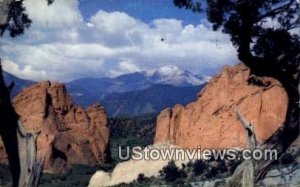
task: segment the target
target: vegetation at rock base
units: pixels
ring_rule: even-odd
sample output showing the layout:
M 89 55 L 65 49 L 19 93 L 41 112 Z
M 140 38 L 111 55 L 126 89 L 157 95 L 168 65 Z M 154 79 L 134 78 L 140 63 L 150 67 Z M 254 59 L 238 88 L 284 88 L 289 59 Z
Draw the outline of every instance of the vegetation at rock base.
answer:
M 112 162 L 95 166 L 80 165 L 80 164 L 71 166 L 71 169 L 64 173 L 60 174 L 56 174 L 44 173 L 40 181 L 40 186 L 43 187 L 62 187 L 60 186 L 69 187 L 86 187 L 90 179 L 95 172 L 99 170 L 111 171 L 114 167 L 120 161 L 118 158 L 118 145 L 134 147 L 135 146 L 145 146 L 153 143 L 154 136 L 155 130 L 155 126 L 156 114 L 150 114 L 148 115 L 132 117 L 118 117 L 109 119 L 109 126 L 111 131 L 111 135 L 110 140 Z M 9 169 L 7 165 L 0 165 L 0 185 L 9 186 L 11 185 L 11 175 Z M 148 178 L 144 177 L 145 181 L 144 182 L 148 181 Z M 139 181 L 142 182 L 143 180 Z
M 114 163 L 120 162 L 118 155 L 118 151 L 119 146 L 123 147 L 128 146 L 131 148 L 135 146 L 139 146 L 144 147 L 153 143 L 155 131 L 155 127 L 156 115 L 154 114 L 145 115 L 134 117 L 117 117 L 109 119 L 109 124 L 111 136 L 110 139 L 110 146 L 111 156 Z
M 211 180 L 219 179 L 221 181 L 217 182 L 220 186 L 224 186 L 225 178 L 230 176 L 241 161 L 217 160 L 205 160 L 207 161 L 199 160 L 194 160 L 196 161 L 191 161 L 186 164 L 182 164 L 179 168 L 174 161 L 170 161 L 167 165 L 162 168 L 159 173 L 159 176 L 155 177 L 147 177 L 141 173 L 135 181 L 129 184 L 123 184 L 115 185 L 118 187 L 143 186 L 159 185 L 170 186 L 192 186 L 191 183 L 196 183 L 200 181 Z M 234 166 L 234 169 L 230 168 Z
M 115 186 L 117 187 L 145 186 L 152 186 L 150 185 L 159 186 L 192 186 L 192 184 L 197 184 L 206 181 L 210 181 L 214 183 L 214 186 L 219 186 L 221 187 L 226 186 L 228 177 L 232 175 L 237 166 L 243 161 L 238 159 L 234 160 L 199 160 L 191 161 L 186 164 L 183 164 L 181 168 L 175 165 L 174 161 L 172 161 L 160 171 L 160 175 L 156 177 L 147 177 L 141 173 L 136 180 L 131 183 L 127 184 L 123 183 Z M 297 147 L 292 147 L 287 150 L 287 152 L 280 157 L 270 169 L 275 170 L 290 168 L 299 168 L 299 163 L 300 153 L 300 149 Z M 286 173 L 286 171 L 283 173 L 282 174 Z
M 176 179 L 185 178 L 186 176 L 186 172 L 184 171 L 185 167 L 179 168 L 176 166 L 175 161 L 172 160 L 165 166 L 160 171 L 160 177 L 161 177 L 168 182 L 172 182 L 176 180 Z

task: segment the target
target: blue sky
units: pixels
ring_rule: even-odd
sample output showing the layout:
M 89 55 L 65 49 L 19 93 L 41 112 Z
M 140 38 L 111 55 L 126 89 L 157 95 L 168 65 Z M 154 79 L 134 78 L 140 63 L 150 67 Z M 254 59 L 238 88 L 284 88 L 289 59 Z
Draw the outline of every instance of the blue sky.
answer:
M 33 22 L 30 28 L 21 36 L 15 39 L 11 39 L 6 35 L 0 42 L 0 54 L 3 60 L 3 69 L 22 78 L 34 80 L 52 80 L 64 82 L 85 77 L 112 77 L 138 71 L 145 71 L 169 65 L 174 65 L 197 74 L 210 75 L 215 74 L 224 65 L 237 63 L 236 52 L 230 41 L 228 36 L 219 31 L 212 31 L 206 19 L 204 14 L 196 14 L 187 10 L 179 9 L 173 5 L 172 0 L 82 0 L 78 1 L 72 0 L 56 0 L 51 6 L 47 6 L 46 1 L 36 0 L 25 0 L 24 4 L 27 12 Z
M 119 11 L 127 13 L 128 15 L 139 19 L 146 23 L 150 23 L 154 19 L 164 18 L 177 19 L 182 20 L 184 25 L 191 24 L 198 25 L 202 19 L 205 18 L 205 13 L 193 13 L 189 10 L 176 8 L 173 4 L 173 0 L 81 0 L 79 4 L 79 8 L 81 11 L 84 18 L 88 19 L 100 9 L 110 12 L 115 11 Z

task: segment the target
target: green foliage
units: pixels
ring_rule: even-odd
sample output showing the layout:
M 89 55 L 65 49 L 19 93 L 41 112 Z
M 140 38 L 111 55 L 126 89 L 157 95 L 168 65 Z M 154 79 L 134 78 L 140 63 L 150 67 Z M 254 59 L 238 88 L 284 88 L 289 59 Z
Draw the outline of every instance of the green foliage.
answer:
M 231 35 L 231 39 L 234 45 L 241 46 L 243 41 L 247 38 L 249 39 L 260 38 L 262 33 L 266 31 L 264 24 L 267 20 L 265 19 L 270 19 L 278 24 L 280 29 L 286 32 L 296 26 L 297 15 L 296 12 L 299 7 L 295 0 L 276 0 L 278 1 L 270 0 L 240 0 L 236 1 L 230 0 L 222 1 L 224 0 L 214 0 L 212 1 L 207 1 L 207 12 L 208 20 L 212 23 L 215 30 L 223 26 L 223 32 L 227 33 Z M 274 31 L 278 30 L 274 27 L 270 29 Z
M 216 186 L 224 186 L 226 181 L 221 179 L 229 177 L 237 166 L 241 163 L 241 161 L 235 160 L 196 160 L 194 161 L 190 161 L 186 164 L 182 164 L 182 167 L 180 168 L 176 166 L 174 161 L 170 161 L 159 173 L 161 174 L 156 177 L 147 177 L 143 174 L 139 174 L 138 178 L 134 182 L 127 184 L 122 184 L 116 186 L 120 187 L 143 186 L 191 186 L 192 183 L 205 181 L 210 180 L 220 180 L 216 182 Z
M 155 128 L 156 115 L 142 115 L 144 116 L 132 117 L 120 117 L 110 118 L 109 121 L 109 125 L 112 139 L 113 138 L 124 138 L 133 136 L 142 137 L 151 136 L 154 134 Z
M 222 161 L 211 161 L 209 164 L 209 168 L 206 173 L 206 177 L 209 179 L 213 178 L 217 178 L 219 176 L 224 174 L 228 174 L 228 168 L 226 167 L 225 160 L 220 160 Z
M 295 158 L 292 154 L 288 153 L 286 153 L 280 158 L 280 162 L 284 165 L 287 165 L 292 163 L 295 162 Z
M 29 28 L 31 24 L 31 20 L 30 19 L 26 13 L 23 3 L 24 0 L 4 0 L 3 4 L 1 6 L 2 10 L 0 8 L 0 11 L 2 11 L 0 15 L 4 17 L 7 17 L 5 23 L 0 23 L 0 36 L 2 36 L 6 30 L 8 31 L 11 37 L 15 37 L 24 33 L 25 29 Z M 55 0 L 47 0 L 48 5 L 52 4 Z M 6 10 L 7 8 L 7 12 L 3 10 Z
M 0 5 L 0 16 L 2 20 L 1 19 L 0 28 L 0 37 L 7 29 L 10 33 L 10 36 L 13 37 L 23 33 L 25 29 L 29 27 L 31 23 L 31 21 L 25 13 L 25 9 L 23 6 L 23 0 L 17 1 L 12 0 L 12 1 L 7 0 L 3 0 Z
M 192 10 L 194 12 L 198 12 L 202 11 L 201 6 L 201 1 L 187 0 L 174 0 L 174 4 L 180 8 L 183 8 Z
M 237 47 L 239 59 L 245 63 L 257 74 L 268 75 L 277 78 L 281 81 L 286 78 L 286 75 L 293 77 L 299 65 L 300 59 L 299 50 L 300 52 L 299 39 L 299 34 L 292 34 L 291 29 L 300 28 L 299 13 L 299 5 L 296 0 L 207 0 L 206 3 L 202 3 L 205 7 L 208 21 L 212 23 L 214 30 L 222 29 L 223 32 L 229 34 L 233 45 Z M 199 2 L 190 0 L 174 0 L 174 4 L 179 7 L 194 10 L 193 6 L 199 6 Z
M 106 165 L 90 166 L 78 164 L 79 165 L 73 165 L 71 169 L 68 171 L 64 173 L 60 174 L 49 174 L 47 173 L 43 174 L 40 182 L 40 186 L 43 187 L 62 187 L 60 186 L 68 187 L 72 187 L 76 186 L 79 187 L 83 187 L 88 186 L 89 181 L 91 177 L 96 171 L 101 170 L 107 171 L 112 169 L 112 165 Z
M 210 160 L 200 160 L 190 161 L 185 169 L 189 177 L 188 180 L 195 181 L 209 180 L 219 178 L 225 178 L 231 175 L 239 164 L 242 162 L 238 159 L 234 160 L 216 160 L 212 159 Z
M 165 167 L 164 166 L 160 172 L 160 176 L 164 178 L 166 182 L 172 182 L 176 180 L 177 179 L 181 178 L 186 177 L 186 175 L 185 171 L 181 169 L 176 166 L 175 161 L 171 160 L 173 161 L 170 161 Z
M 285 127 L 277 137 L 273 136 L 268 140 L 268 144 L 272 141 L 281 141 L 276 148 L 284 150 L 299 136 L 299 110 L 300 112 L 299 101 L 300 93 L 298 87 L 300 75 L 299 69 L 300 61 L 300 32 L 299 34 L 300 24 L 299 4 L 298 0 L 206 0 L 206 4 L 204 3 L 206 10 L 208 22 L 211 22 L 214 30 L 222 29 L 222 32 L 229 34 L 233 45 L 237 48 L 238 58 L 250 68 L 252 75 L 270 77 L 277 79 L 282 85 L 287 93 L 289 99 L 287 113 L 285 120 Z M 174 4 L 181 8 L 187 8 L 193 10 L 193 0 L 173 0 Z
M 146 179 L 145 175 L 141 173 L 138 175 L 137 181 L 140 183 L 144 182 Z
M 297 67 L 300 61 L 300 52 L 299 54 L 300 48 L 300 40 L 299 36 L 290 34 L 283 29 L 279 29 L 275 30 L 271 29 L 266 29 L 261 32 L 259 39 L 257 39 L 256 44 L 253 48 L 253 50 L 258 56 L 263 57 L 269 61 L 273 62 L 276 66 L 280 67 L 286 71 L 293 75 L 297 72 Z
M 120 146 L 124 147 L 127 146 L 131 147 L 138 146 L 144 147 L 153 143 L 155 132 L 155 127 L 156 115 L 146 115 L 132 118 L 126 117 L 118 117 L 109 119 L 109 125 L 111 134 L 110 139 L 110 147 L 112 160 L 116 163 L 120 162 L 118 155 L 118 147 Z
M 208 167 L 207 163 L 206 163 L 202 160 L 197 160 L 192 164 L 193 172 L 196 176 L 198 176 L 204 173 L 205 169 L 209 168 Z

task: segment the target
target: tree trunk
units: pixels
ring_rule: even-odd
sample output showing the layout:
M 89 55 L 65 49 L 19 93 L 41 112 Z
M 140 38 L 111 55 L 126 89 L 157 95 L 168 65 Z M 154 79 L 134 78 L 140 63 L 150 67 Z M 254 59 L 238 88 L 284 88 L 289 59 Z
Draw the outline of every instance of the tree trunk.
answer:
M 256 167 L 254 160 L 246 160 L 238 166 L 231 177 L 231 179 L 229 182 L 228 186 L 231 187 L 254 187 L 255 181 L 255 165 Z M 247 133 L 248 142 L 248 146 L 247 148 L 253 151 L 257 146 L 257 141 L 256 136 L 254 132 L 253 125 L 246 120 L 239 111 L 237 111 L 237 115 Z
M 37 187 L 42 170 L 43 166 L 44 157 L 43 155 L 42 159 L 37 159 L 37 153 L 36 140 L 40 132 L 34 133 L 28 133 L 25 129 L 21 123 L 19 123 L 18 126 L 18 130 L 17 134 L 19 151 L 19 155 L 21 163 L 20 165 L 21 173 L 20 171 L 19 187 Z
M 247 175 L 250 176 L 247 181 L 248 181 L 247 184 L 252 184 L 253 183 L 253 185 L 265 176 L 266 173 L 268 172 L 269 168 L 274 160 L 250 160 L 252 161 L 247 160 L 240 164 L 235 171 L 233 175 L 232 175 L 229 183 L 228 186 L 233 187 L 239 187 L 244 186 L 241 184 L 245 184 L 245 178 L 247 178 L 247 176 L 245 176 L 245 171 L 248 171 L 247 170 L 251 172 L 251 168 L 253 168 L 253 178 L 252 177 L 251 179 L 251 175 Z M 268 149 L 276 149 L 278 152 L 278 156 L 286 151 L 286 147 L 275 137 L 283 137 L 282 134 L 284 132 L 283 128 L 281 128 L 268 140 L 271 142 L 268 142 L 260 146 L 258 146 L 258 149 L 263 149 L 261 150 Z M 253 182 L 248 180 L 253 179 Z
M 32 134 L 27 132 L 19 121 L 19 118 L 12 105 L 10 98 L 10 93 L 12 88 L 14 84 L 12 82 L 11 86 L 7 87 L 4 81 L 1 64 L 1 58 L 0 61 L 0 132 L 8 158 L 10 168 L 12 175 L 13 187 L 34 187 L 38 186 L 38 184 L 42 170 L 43 164 L 43 158 L 37 161 L 37 152 L 36 143 L 37 133 Z
M 299 72 L 300 66 L 296 75 L 292 75 L 278 67 L 275 63 L 262 58 L 254 57 L 250 52 L 250 44 L 245 40 L 243 44 L 238 48 L 239 55 L 239 59 L 246 65 L 250 68 L 252 74 L 259 76 L 267 76 L 272 77 L 280 81 L 288 95 L 288 107 L 286 115 L 285 121 L 282 127 L 277 130 L 270 138 L 257 148 L 264 150 L 264 149 L 269 149 L 276 150 L 278 154 L 278 157 L 282 155 L 292 143 L 296 140 L 300 133 L 299 128 L 299 97 L 300 93 Z M 263 178 L 269 169 L 272 164 L 274 160 L 254 160 L 255 169 L 255 182 L 256 182 Z M 249 51 L 246 50 L 249 49 Z
M 298 88 L 300 87 L 299 82 L 299 71 L 297 75 L 290 75 L 285 72 L 281 72 L 277 67 L 271 66 L 269 71 L 266 69 L 263 71 L 266 72 L 264 76 L 270 76 L 280 81 L 288 95 L 288 106 L 285 121 L 282 127 L 277 130 L 268 140 L 258 147 L 260 149 L 270 149 L 277 150 L 278 156 L 282 155 L 292 143 L 296 140 L 299 135 L 299 97 L 300 91 Z M 257 181 L 263 178 L 274 160 L 255 160 L 257 166 L 256 169 L 256 174 L 255 179 Z M 257 70 L 250 67 L 251 70 L 255 75 Z M 261 72 L 264 68 L 255 67 Z M 249 61 L 246 65 L 251 64 Z

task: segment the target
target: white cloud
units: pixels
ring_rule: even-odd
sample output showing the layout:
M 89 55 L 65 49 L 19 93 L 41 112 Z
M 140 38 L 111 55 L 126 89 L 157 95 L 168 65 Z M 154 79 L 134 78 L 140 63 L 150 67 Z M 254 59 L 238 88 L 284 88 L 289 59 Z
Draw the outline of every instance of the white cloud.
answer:
M 95 26 L 95 28 L 101 32 L 115 33 L 123 30 L 126 31 L 132 28 L 139 26 L 140 23 L 141 25 L 141 22 L 129 16 L 125 13 L 121 12 L 115 12 L 109 13 L 105 11 L 101 10 L 99 10 L 95 15 L 91 17 L 90 22 L 91 23 Z
M 13 62 L 8 60 L 4 60 L 2 63 L 3 67 L 3 69 L 8 70 L 9 70 L 9 72 L 15 75 L 19 75 L 17 76 L 21 78 L 26 78 L 31 77 L 33 79 L 45 79 L 46 77 L 46 72 L 44 71 L 37 71 L 33 69 L 32 68 L 30 65 L 26 65 L 22 68 L 17 64 Z
M 23 78 L 38 80 L 46 79 L 66 81 L 82 77 L 92 77 L 113 76 L 147 69 L 167 65 L 176 65 L 196 73 L 206 73 L 206 71 L 216 70 L 225 64 L 232 63 L 236 63 L 236 53 L 229 40 L 229 37 L 219 32 L 214 32 L 202 24 L 196 26 L 192 25 L 188 25 L 184 26 L 180 20 L 172 19 L 157 19 L 147 24 L 122 12 L 108 12 L 101 10 L 91 17 L 89 21 L 84 21 L 78 9 L 78 5 L 77 1 L 71 0 L 58 0 L 48 8 L 45 2 L 38 0 L 27 0 L 26 3 L 30 17 L 34 24 L 27 33 L 16 40 L 5 38 L 0 47 L 0 51 L 6 59 L 6 63 L 4 69 Z M 47 19 L 47 27 L 44 26 Z
M 125 73 L 132 73 L 141 71 L 141 69 L 131 61 L 129 60 L 131 59 L 129 59 L 119 62 L 117 67 L 111 70 L 110 69 L 110 74 L 113 76 L 117 76 L 121 75 Z
M 32 19 L 34 26 L 52 28 L 58 28 L 70 26 L 73 26 L 78 23 L 82 21 L 83 19 L 80 12 L 78 8 L 78 1 L 74 0 L 57 0 L 50 6 L 47 5 L 47 1 L 45 0 L 27 0 L 23 2 L 29 17 Z

